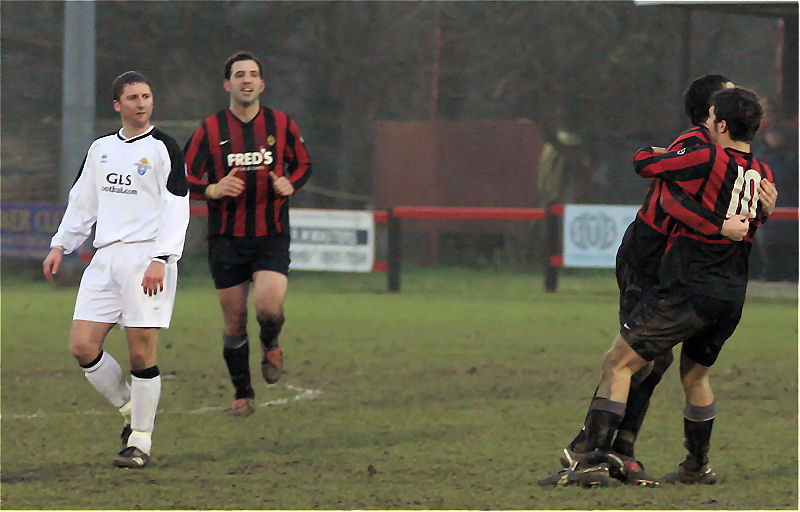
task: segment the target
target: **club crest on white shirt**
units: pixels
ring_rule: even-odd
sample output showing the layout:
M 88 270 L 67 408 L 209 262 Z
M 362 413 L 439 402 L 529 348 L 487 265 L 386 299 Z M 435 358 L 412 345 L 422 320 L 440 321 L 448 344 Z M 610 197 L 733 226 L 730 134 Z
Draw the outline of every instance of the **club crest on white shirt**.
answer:
M 138 175 L 143 175 L 152 167 L 147 158 L 143 156 L 139 161 L 135 163 L 137 169 Z

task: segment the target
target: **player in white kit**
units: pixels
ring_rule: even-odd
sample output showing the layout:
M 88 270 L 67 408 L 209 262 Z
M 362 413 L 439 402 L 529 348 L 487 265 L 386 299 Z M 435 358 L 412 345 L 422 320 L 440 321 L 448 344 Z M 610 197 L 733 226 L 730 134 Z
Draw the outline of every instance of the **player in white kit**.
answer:
M 83 275 L 76 301 L 69 347 L 90 383 L 125 416 L 121 450 L 113 461 L 114 466 L 137 468 L 145 467 L 150 460 L 151 438 L 161 387 L 160 374 L 156 359 L 158 329 L 169 327 L 177 283 L 177 262 L 182 254 L 189 217 L 189 201 L 185 165 L 181 149 L 173 139 L 150 124 L 154 98 L 148 80 L 138 72 L 130 71 L 118 76 L 113 85 L 114 108 L 120 115 L 122 127 L 119 131 L 96 139 L 90 147 L 69 196 L 67 209 L 57 232 L 52 239 L 50 252 L 43 263 L 44 276 L 52 282 L 64 255 L 73 252 L 86 240 L 95 224 L 94 246 L 97 250 Z M 131 371 L 130 383 L 117 361 L 102 348 L 105 338 L 115 324 L 124 327 L 127 338 Z

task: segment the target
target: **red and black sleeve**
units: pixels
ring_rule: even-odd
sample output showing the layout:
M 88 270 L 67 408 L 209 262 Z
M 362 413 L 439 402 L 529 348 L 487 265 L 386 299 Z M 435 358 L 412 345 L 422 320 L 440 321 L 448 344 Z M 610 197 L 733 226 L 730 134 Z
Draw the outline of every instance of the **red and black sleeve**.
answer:
M 689 195 L 676 183 L 664 181 L 661 188 L 660 205 L 669 215 L 691 228 L 705 235 L 714 235 L 719 233 L 725 218 L 715 212 L 703 208 L 694 198 Z
M 700 145 L 712 144 L 712 142 L 709 130 L 703 126 L 695 126 L 690 129 L 681 133 L 669 147 L 667 151 L 676 151 L 685 148 Z
M 295 190 L 299 190 L 309 179 L 311 174 L 311 162 L 310 157 L 296 123 L 287 116 L 286 144 L 285 149 L 284 160 L 287 165 L 286 169 L 286 173 Z
M 691 194 L 696 193 L 701 181 L 708 176 L 718 148 L 713 145 L 701 145 L 669 152 L 657 154 L 650 148 L 642 148 L 634 156 L 634 166 L 636 173 L 645 178 L 657 178 L 668 181 L 681 182 L 681 187 Z

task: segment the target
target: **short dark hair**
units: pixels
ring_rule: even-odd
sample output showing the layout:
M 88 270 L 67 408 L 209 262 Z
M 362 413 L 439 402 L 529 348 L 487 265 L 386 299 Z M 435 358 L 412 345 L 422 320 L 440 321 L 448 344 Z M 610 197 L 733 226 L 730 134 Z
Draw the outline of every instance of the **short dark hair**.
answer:
M 116 78 L 112 85 L 113 100 L 119 101 L 125 85 L 136 83 L 144 83 L 152 88 L 152 87 L 148 79 L 142 74 L 136 71 L 127 71 Z
M 725 120 L 732 140 L 743 142 L 751 142 L 760 126 L 764 111 L 755 93 L 739 87 L 728 89 L 723 89 L 715 93 L 711 100 L 714 107 L 715 117 L 717 122 Z
M 253 54 L 249 52 L 244 51 L 240 51 L 231 55 L 227 60 L 225 64 L 225 78 L 230 80 L 231 74 L 231 69 L 233 64 L 238 61 L 246 60 L 250 60 L 255 61 L 258 67 L 259 71 L 259 75 L 263 78 L 263 73 L 262 64 L 258 58 Z
M 722 75 L 714 74 L 708 74 L 693 81 L 685 91 L 684 96 L 685 111 L 694 126 L 700 125 L 706 121 L 711 104 L 710 99 L 713 94 L 723 88 L 725 83 L 732 82 L 728 78 Z

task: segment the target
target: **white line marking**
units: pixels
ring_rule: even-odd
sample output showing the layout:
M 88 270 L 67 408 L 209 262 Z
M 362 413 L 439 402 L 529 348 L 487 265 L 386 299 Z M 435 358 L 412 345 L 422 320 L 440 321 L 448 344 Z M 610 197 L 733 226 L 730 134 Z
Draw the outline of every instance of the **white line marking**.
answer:
M 288 398 L 280 398 L 257 404 L 257 407 L 265 407 L 277 405 L 286 405 L 293 401 L 307 400 L 314 399 L 322 393 L 320 390 L 308 389 L 286 384 L 286 388 L 298 392 L 295 396 Z M 207 412 L 220 411 L 224 409 L 224 407 L 218 406 L 212 406 L 186 411 L 174 411 L 170 413 L 178 413 L 199 414 Z
M 294 396 L 271 400 L 257 404 L 257 407 L 266 407 L 280 405 L 287 405 L 291 402 L 315 399 L 323 392 L 320 390 L 305 388 L 285 383 L 284 388 L 297 392 Z M 87 410 L 64 412 L 45 412 L 40 410 L 35 413 L 27 414 L 13 414 L 5 417 L 7 419 L 36 419 L 57 416 L 64 416 L 80 414 L 85 415 L 112 415 L 119 414 L 112 409 L 99 411 L 92 409 Z M 157 414 L 199 414 L 210 412 L 222 411 L 225 407 L 219 406 L 211 406 L 188 410 L 158 410 Z

